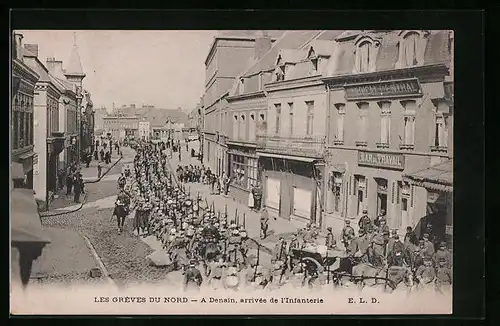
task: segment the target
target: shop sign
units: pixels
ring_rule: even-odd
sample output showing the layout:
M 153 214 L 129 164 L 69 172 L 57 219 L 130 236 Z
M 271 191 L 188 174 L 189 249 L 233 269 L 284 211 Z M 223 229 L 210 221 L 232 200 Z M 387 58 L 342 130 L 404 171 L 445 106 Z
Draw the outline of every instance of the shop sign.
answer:
M 422 94 L 421 88 L 417 78 L 412 78 L 408 79 L 404 79 L 384 81 L 373 83 L 369 83 L 345 85 L 345 96 L 347 100 L 377 99 L 411 96 L 418 96 Z
M 381 153 L 377 152 L 362 151 L 358 151 L 358 165 L 370 166 L 377 167 L 393 169 L 404 170 L 404 155 L 402 154 Z

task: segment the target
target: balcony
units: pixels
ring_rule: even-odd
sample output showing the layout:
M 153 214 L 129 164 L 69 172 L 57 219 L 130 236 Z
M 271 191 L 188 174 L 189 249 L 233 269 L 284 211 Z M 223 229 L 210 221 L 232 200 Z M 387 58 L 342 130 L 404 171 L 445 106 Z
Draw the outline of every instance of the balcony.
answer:
M 257 135 L 257 148 L 262 151 L 286 155 L 312 157 L 319 158 L 323 157 L 326 136 L 300 136 L 292 135 L 288 136 L 272 135 Z
M 411 151 L 414 150 L 414 145 L 412 144 L 402 144 L 399 146 L 400 150 L 407 150 Z
M 368 144 L 367 141 L 355 141 L 356 148 L 357 147 L 367 147 Z
M 389 145 L 389 143 L 383 142 L 377 142 L 376 144 L 377 148 L 387 148 L 391 147 Z
M 447 146 L 430 146 L 431 153 L 432 152 L 446 153 L 447 151 Z

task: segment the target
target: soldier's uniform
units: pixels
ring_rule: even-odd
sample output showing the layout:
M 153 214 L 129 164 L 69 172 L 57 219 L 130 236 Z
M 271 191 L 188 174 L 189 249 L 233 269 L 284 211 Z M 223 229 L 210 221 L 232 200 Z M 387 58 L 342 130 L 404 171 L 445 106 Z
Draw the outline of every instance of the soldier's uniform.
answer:
M 335 249 L 337 248 L 336 243 L 336 241 L 332 231 L 332 227 L 327 227 L 328 233 L 325 240 L 325 244 L 328 250 L 329 249 Z
M 442 259 L 445 263 L 445 267 L 450 268 L 451 268 L 452 262 L 452 256 L 451 252 L 446 249 L 446 244 L 445 242 L 441 242 L 439 247 L 432 257 L 433 262 L 435 266 L 438 266 L 439 261 Z
M 350 221 L 348 220 L 345 221 L 345 226 L 342 231 L 342 241 L 346 249 L 348 248 L 350 243 L 355 237 L 355 233 L 354 229 L 350 226 Z
M 441 256 L 438 260 L 438 265 L 436 268 L 436 289 L 439 291 L 446 291 L 450 289 L 452 282 L 452 272 L 450 268 L 446 265 L 447 263 L 446 258 L 442 257 Z
M 299 242 L 296 234 L 294 234 L 291 241 L 290 242 L 288 248 L 288 259 L 290 272 L 298 262 L 299 261 L 294 255 L 294 250 L 296 250 L 300 248 L 299 246 Z
M 368 227 L 369 226 L 373 223 L 371 219 L 369 218 L 367 210 L 363 210 L 363 214 L 360 218 L 358 224 L 361 233 L 362 231 L 365 232 L 366 232 Z
M 282 261 L 286 260 L 287 254 L 287 245 L 283 237 L 280 237 L 278 242 L 275 246 L 273 251 L 273 255 L 272 256 L 275 261 Z
M 229 262 L 230 261 L 238 261 L 238 250 L 241 244 L 242 240 L 238 229 L 233 229 L 232 234 L 229 236 L 228 243 L 227 253 Z
M 192 261 L 191 260 L 189 268 L 186 271 L 184 275 L 184 289 L 187 290 L 198 290 L 201 285 L 203 281 L 203 279 L 200 271 L 196 268 L 195 263 L 196 262 Z
M 424 265 L 421 265 L 417 270 L 415 274 L 416 278 L 418 279 L 420 283 L 420 287 L 424 287 L 428 284 L 432 283 L 435 280 L 436 276 L 435 270 L 433 266 L 432 265 L 431 260 L 425 257 L 424 261 Z
M 208 283 L 211 285 L 214 290 L 220 289 L 223 287 L 222 282 L 222 278 L 224 274 L 225 264 L 222 259 L 218 259 L 220 260 L 216 262 L 213 262 L 210 266 L 210 270 L 209 279 Z

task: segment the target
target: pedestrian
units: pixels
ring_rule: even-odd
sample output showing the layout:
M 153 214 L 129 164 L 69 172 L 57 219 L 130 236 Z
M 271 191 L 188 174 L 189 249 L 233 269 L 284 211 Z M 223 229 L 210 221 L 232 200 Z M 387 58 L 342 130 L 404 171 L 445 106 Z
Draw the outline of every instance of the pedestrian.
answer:
M 81 193 L 85 194 L 85 185 L 82 174 L 80 173 L 78 173 L 78 181 L 80 185 L 80 187 Z
M 87 151 L 85 160 L 86 164 L 86 166 L 88 169 L 91 162 L 92 158 L 92 157 L 90 152 L 88 152 Z
M 97 173 L 97 178 L 100 179 L 101 177 L 102 170 L 102 166 L 100 162 L 98 162 L 97 169 L 98 175 Z
M 67 190 L 66 194 L 69 195 L 71 194 L 73 185 L 73 180 L 71 170 L 69 169 L 67 174 L 66 175 L 66 184 Z
M 97 148 L 94 152 L 94 160 L 98 161 L 99 159 L 99 154 Z
M 253 192 L 249 192 L 248 199 L 248 207 L 253 211 L 254 211 L 254 207 L 255 205 L 254 201 L 254 197 L 252 193 Z M 250 186 L 253 188 L 253 185 Z
M 101 148 L 100 153 L 101 161 L 104 162 L 105 160 L 105 152 L 103 148 Z
M 267 236 L 267 234 L 269 226 L 269 215 L 265 206 L 262 210 L 262 213 L 260 218 L 261 234 L 261 239 L 265 239 Z
M 346 249 L 348 249 L 351 242 L 355 237 L 355 233 L 354 229 L 350 226 L 350 221 L 348 220 L 345 221 L 345 226 L 342 231 L 342 241 Z
M 258 212 L 259 211 L 261 207 L 262 193 L 262 189 L 259 181 L 257 181 L 251 192 L 253 196 L 254 205 L 254 209 Z
M 334 235 L 333 234 L 332 227 L 327 227 L 327 233 L 325 241 L 325 247 L 326 245 L 327 249 L 332 249 L 330 250 L 336 249 L 336 240 Z
M 74 184 L 74 202 L 76 203 L 80 203 L 80 202 L 81 186 L 80 180 L 75 176 L 74 180 L 73 178 Z
M 414 246 L 417 246 L 418 244 L 418 239 L 414 231 L 413 231 L 411 226 L 408 226 L 406 229 L 406 233 L 404 238 L 404 242 L 406 246 L 409 246 L 410 244 Z

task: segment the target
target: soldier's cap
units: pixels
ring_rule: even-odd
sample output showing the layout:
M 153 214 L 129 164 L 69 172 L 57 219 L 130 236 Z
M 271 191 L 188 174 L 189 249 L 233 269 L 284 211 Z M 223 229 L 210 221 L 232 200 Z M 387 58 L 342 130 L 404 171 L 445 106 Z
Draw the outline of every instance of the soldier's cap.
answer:
M 445 241 L 441 241 L 443 242 L 440 242 L 440 247 L 445 247 L 446 246 L 446 242 Z
M 424 243 L 424 239 L 419 239 L 419 243 Z
M 423 260 L 426 261 L 431 261 L 431 258 L 429 257 L 424 257 Z
M 332 231 L 332 227 L 327 227 L 328 232 L 329 231 Z

